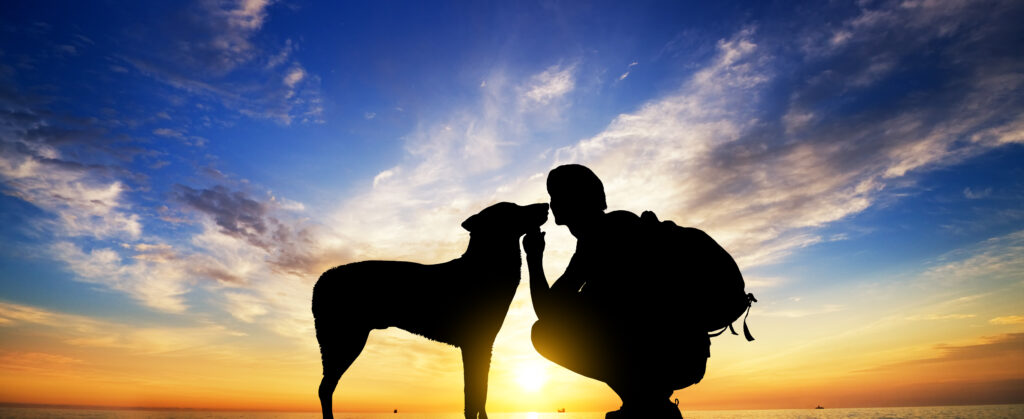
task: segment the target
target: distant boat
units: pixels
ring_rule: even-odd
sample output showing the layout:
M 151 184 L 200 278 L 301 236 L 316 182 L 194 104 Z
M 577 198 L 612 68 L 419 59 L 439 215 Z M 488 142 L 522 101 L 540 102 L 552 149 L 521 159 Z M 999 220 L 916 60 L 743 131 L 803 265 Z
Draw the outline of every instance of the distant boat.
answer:
M 556 411 L 559 413 L 565 413 L 565 408 L 561 408 Z
M 819 405 L 814 409 L 826 409 L 823 406 Z

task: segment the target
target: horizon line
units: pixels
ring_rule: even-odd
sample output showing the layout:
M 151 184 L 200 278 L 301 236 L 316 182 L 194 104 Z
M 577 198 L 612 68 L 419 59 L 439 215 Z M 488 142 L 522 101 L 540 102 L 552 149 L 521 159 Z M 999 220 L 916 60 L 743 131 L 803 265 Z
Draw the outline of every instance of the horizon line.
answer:
M 107 405 L 50 404 L 43 403 L 0 402 L 0 408 L 23 408 L 83 410 L 137 410 L 166 411 L 206 411 L 229 412 L 276 412 L 299 413 L 320 413 L 319 409 L 300 410 L 294 409 L 252 409 L 230 408 L 182 407 L 115 406 Z M 978 403 L 919 405 L 858 406 L 847 406 L 825 407 L 826 410 L 843 409 L 911 408 L 936 407 L 1000 406 L 1024 405 L 1024 401 L 1012 403 Z M 788 408 L 750 408 L 694 409 L 684 409 L 688 411 L 751 411 L 774 410 L 816 410 L 816 407 L 790 407 Z M 456 410 L 407 410 L 400 413 L 463 413 Z M 379 410 L 338 410 L 339 413 L 388 413 L 393 409 L 383 409 Z M 495 411 L 489 413 L 552 413 L 547 411 L 527 410 L 520 411 Z M 573 413 L 603 412 L 603 410 L 580 410 Z

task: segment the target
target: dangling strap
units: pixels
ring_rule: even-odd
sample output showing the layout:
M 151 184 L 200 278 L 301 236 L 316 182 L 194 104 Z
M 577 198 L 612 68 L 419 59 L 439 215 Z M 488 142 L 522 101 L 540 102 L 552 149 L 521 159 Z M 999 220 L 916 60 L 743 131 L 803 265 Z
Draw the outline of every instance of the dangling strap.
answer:
M 757 302 L 756 298 L 754 297 L 752 293 L 747 293 L 748 306 L 746 312 L 744 316 L 743 325 L 744 335 L 747 341 L 753 341 L 754 339 L 746 323 L 746 320 L 749 315 L 750 310 L 753 302 Z M 727 326 L 716 332 L 707 334 L 710 337 L 716 337 L 722 334 L 728 329 L 733 335 L 738 335 L 731 323 Z
M 752 306 L 752 303 L 757 302 L 756 298 L 755 298 L 751 292 L 747 294 L 748 303 L 748 307 L 745 314 L 743 322 L 743 328 L 745 337 L 748 341 L 752 341 L 755 339 L 750 332 L 748 327 L 746 323 L 746 320 L 749 315 L 750 310 Z M 730 330 L 732 327 L 730 324 Z M 732 332 L 735 334 L 735 331 Z

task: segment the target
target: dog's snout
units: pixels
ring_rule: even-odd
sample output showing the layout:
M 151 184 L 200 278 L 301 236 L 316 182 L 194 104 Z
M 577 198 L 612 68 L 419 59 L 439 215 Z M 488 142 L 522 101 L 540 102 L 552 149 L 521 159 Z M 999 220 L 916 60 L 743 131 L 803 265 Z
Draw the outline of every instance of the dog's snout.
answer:
M 539 203 L 535 204 L 532 204 L 527 207 L 530 212 L 534 222 L 538 225 L 544 224 L 547 221 L 549 205 L 546 203 Z
M 538 215 L 542 215 L 546 221 L 546 218 L 548 213 L 549 205 L 546 203 L 538 203 L 536 204 L 532 204 L 527 207 L 531 213 Z

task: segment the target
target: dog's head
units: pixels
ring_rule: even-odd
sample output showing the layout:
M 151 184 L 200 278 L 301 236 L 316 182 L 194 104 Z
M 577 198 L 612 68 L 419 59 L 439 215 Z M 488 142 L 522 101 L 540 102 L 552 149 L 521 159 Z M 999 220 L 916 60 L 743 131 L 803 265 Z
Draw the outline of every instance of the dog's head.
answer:
M 499 202 L 468 218 L 462 223 L 462 227 L 472 233 L 478 232 L 488 234 L 513 234 L 518 237 L 532 231 L 536 231 L 547 221 L 548 204 L 541 203 L 523 206 L 507 202 Z

